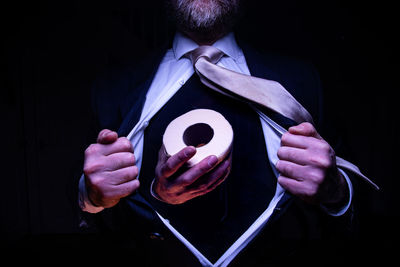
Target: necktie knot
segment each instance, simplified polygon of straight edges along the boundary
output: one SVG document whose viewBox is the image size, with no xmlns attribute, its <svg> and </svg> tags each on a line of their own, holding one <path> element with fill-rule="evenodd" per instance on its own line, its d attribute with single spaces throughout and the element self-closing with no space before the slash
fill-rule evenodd
<svg viewBox="0 0 400 267">
<path fill-rule="evenodd" d="M 203 45 L 191 51 L 186 54 L 188 58 L 192 61 L 193 66 L 195 65 L 199 58 L 204 57 L 206 58 L 206 60 L 214 64 L 215 64 L 223 57 L 224 53 L 220 50 L 219 49 L 212 46 Z"/>
</svg>

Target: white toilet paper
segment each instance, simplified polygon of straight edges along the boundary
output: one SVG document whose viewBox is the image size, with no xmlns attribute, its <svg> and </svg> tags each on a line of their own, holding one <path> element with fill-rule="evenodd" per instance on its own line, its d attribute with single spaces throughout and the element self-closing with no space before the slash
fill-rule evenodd
<svg viewBox="0 0 400 267">
<path fill-rule="evenodd" d="M 197 153 L 186 163 L 189 167 L 193 166 L 208 156 L 213 155 L 217 156 L 219 162 L 221 161 L 230 153 L 233 140 L 233 131 L 231 126 L 227 120 L 219 113 L 213 110 L 207 109 L 195 109 L 180 116 L 173 120 L 167 127 L 163 136 L 163 143 L 167 154 L 172 156 L 187 146 L 192 146 L 196 147 Z"/>
</svg>

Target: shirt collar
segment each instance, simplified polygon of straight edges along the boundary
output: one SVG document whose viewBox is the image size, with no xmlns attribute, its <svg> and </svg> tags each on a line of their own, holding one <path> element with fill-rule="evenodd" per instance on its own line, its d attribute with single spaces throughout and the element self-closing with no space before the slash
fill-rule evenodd
<svg viewBox="0 0 400 267">
<path fill-rule="evenodd" d="M 241 50 L 237 44 L 233 32 L 231 32 L 226 35 L 220 39 L 215 42 L 212 46 L 213 46 L 221 50 L 226 55 L 236 60 L 240 56 Z M 178 60 L 182 57 L 188 52 L 200 46 L 192 40 L 178 31 L 175 35 L 173 42 L 173 47 L 172 47 L 176 60 Z"/>
</svg>

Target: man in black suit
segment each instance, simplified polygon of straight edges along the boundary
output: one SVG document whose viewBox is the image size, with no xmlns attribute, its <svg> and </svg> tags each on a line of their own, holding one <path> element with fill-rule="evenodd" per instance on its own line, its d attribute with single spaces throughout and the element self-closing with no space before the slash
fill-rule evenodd
<svg viewBox="0 0 400 267">
<path fill-rule="evenodd" d="M 153 254 L 159 257 L 146 257 L 150 265 L 170 264 L 176 266 L 214 265 L 221 266 L 244 263 L 254 265 L 282 260 L 278 256 L 290 254 L 286 247 L 296 247 L 298 240 L 316 238 L 342 231 L 343 223 L 347 223 L 351 207 L 352 186 L 348 175 L 336 167 L 334 150 L 319 134 L 315 125 L 308 123 L 296 124 L 291 120 L 269 110 L 262 110 L 267 116 L 288 130 L 278 141 L 268 125 L 260 120 L 260 115 L 249 105 L 217 93 L 201 84 L 185 54 L 198 45 L 213 45 L 225 53 L 219 64 L 235 71 L 279 82 L 309 110 L 317 124 L 321 121 L 321 90 L 318 78 L 310 66 L 296 61 L 269 55 L 260 55 L 245 44 L 238 45 L 231 30 L 239 11 L 239 1 L 217 0 L 170 0 L 168 5 L 176 20 L 178 32 L 170 49 L 138 68 L 107 74 L 95 84 L 93 95 L 93 106 L 99 131 L 96 143 L 91 144 L 85 151 L 84 174 L 80 181 L 80 205 L 83 211 L 93 213 L 101 227 L 124 233 L 126 239 L 136 244 L 143 255 Z M 219 163 L 212 154 L 188 170 L 183 166 L 196 152 L 196 147 L 188 146 L 173 156 L 167 156 L 162 145 L 162 135 L 168 123 L 177 116 L 196 108 L 213 109 L 223 114 L 232 125 L 235 135 L 232 156 Z"/>
</svg>

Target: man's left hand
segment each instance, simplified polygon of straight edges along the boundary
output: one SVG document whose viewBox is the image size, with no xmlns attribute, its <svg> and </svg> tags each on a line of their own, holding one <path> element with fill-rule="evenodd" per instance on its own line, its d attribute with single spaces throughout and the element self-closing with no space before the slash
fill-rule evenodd
<svg viewBox="0 0 400 267">
<path fill-rule="evenodd" d="M 303 123 L 289 128 L 288 132 L 282 135 L 281 142 L 281 146 L 278 151 L 279 160 L 275 165 L 280 174 L 278 178 L 278 182 L 283 188 L 307 202 L 317 204 L 340 205 L 346 201 L 348 192 L 346 182 L 344 178 L 337 169 L 336 164 L 335 152 L 331 147 L 318 133 L 312 124 L 308 123 Z"/>
</svg>

